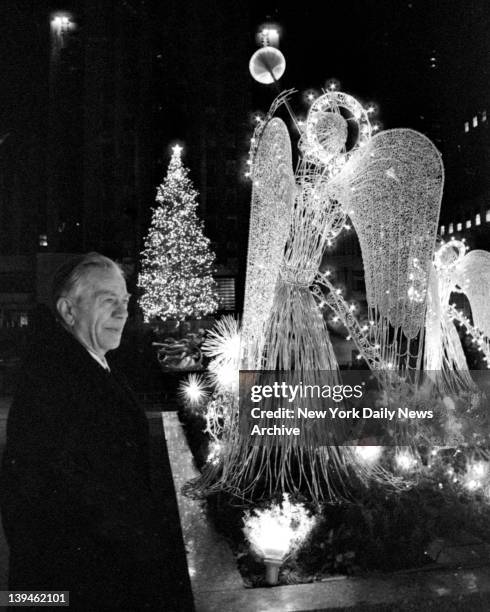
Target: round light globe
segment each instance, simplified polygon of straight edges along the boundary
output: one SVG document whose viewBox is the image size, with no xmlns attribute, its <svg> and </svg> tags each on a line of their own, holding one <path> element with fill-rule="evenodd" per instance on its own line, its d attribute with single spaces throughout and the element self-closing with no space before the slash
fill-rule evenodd
<svg viewBox="0 0 490 612">
<path fill-rule="evenodd" d="M 280 79 L 285 72 L 286 62 L 284 55 L 277 49 L 273 47 L 266 46 L 259 49 L 252 55 L 249 64 L 249 69 L 253 78 L 260 83 L 265 84 L 270 84 Z"/>
</svg>

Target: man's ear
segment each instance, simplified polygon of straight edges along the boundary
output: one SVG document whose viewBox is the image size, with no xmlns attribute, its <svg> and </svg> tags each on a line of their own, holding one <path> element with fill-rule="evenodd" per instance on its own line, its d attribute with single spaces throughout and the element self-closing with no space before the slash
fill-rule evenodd
<svg viewBox="0 0 490 612">
<path fill-rule="evenodd" d="M 73 304 L 68 298 L 64 297 L 60 297 L 56 304 L 56 308 L 58 313 L 62 320 L 66 325 L 70 327 L 74 325 L 75 321 L 75 317 L 74 313 Z"/>
</svg>

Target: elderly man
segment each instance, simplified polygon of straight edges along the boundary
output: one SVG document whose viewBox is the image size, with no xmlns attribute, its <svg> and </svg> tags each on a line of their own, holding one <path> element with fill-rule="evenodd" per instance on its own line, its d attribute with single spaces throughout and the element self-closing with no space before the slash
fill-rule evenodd
<svg viewBox="0 0 490 612">
<path fill-rule="evenodd" d="M 28 356 L 8 419 L 6 448 L 3 459 L 1 494 L 3 524 L 10 548 L 10 590 L 70 590 L 70 607 L 82 610 L 174 610 L 162 587 L 166 579 L 162 541 L 156 527 L 155 508 L 149 480 L 148 424 L 124 379 L 106 360 L 107 352 L 118 347 L 126 320 L 129 297 L 123 273 L 112 260 L 95 252 L 68 262 L 56 272 L 53 287 L 53 303 L 58 321 L 57 328 Z"/>
</svg>

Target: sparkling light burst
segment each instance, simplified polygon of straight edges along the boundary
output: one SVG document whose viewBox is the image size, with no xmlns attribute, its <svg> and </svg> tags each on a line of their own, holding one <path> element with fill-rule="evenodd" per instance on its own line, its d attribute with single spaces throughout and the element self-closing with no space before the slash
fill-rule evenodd
<svg viewBox="0 0 490 612">
<path fill-rule="evenodd" d="M 202 349 L 204 354 L 212 359 L 208 369 L 211 381 L 216 385 L 230 391 L 238 392 L 238 382 L 240 362 L 240 350 L 241 346 L 240 341 L 239 324 L 232 316 L 228 315 L 219 320 L 211 331 L 208 332 L 208 336 L 203 344 Z"/>
<path fill-rule="evenodd" d="M 194 407 L 202 404 L 209 395 L 209 393 L 206 388 L 206 383 L 205 379 L 202 375 L 191 373 L 188 378 L 180 383 L 179 390 L 179 395 L 185 399 L 190 405 Z"/>
<path fill-rule="evenodd" d="M 418 462 L 416 458 L 412 452 L 408 449 L 399 449 L 395 456 L 395 463 L 398 469 L 405 472 L 413 469 L 417 466 Z"/>
</svg>

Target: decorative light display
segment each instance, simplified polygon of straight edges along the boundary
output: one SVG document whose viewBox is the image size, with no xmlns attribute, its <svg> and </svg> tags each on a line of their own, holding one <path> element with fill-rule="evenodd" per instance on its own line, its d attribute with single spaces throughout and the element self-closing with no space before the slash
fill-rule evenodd
<svg viewBox="0 0 490 612">
<path fill-rule="evenodd" d="M 323 423 L 302 431 L 297 445 L 291 437 L 281 440 L 281 453 L 273 436 L 258 446 L 239 434 L 237 385 L 224 384 L 220 378 L 237 381 L 238 370 L 288 370 L 305 384 L 317 384 L 316 373 L 322 371 L 322 383 L 337 384 L 342 381 L 323 313 L 336 325 L 345 327 L 359 354 L 357 359 L 366 361 L 387 395 L 395 391 L 403 401 L 414 391 L 409 374 L 435 369 L 443 373 L 436 386 L 441 406 L 448 391 L 471 389 L 472 382 L 454 320 L 464 325 L 490 365 L 488 297 L 490 287 L 489 254 L 480 251 L 468 261 L 465 244 L 454 241 L 435 252 L 437 228 L 445 173 L 439 152 L 427 137 L 408 128 L 378 132 L 371 120 L 377 108 L 371 103 L 367 108 L 333 84 L 317 98 L 311 100 L 305 122 L 294 121 L 300 133 L 298 165 L 293 173 L 290 138 L 285 124 L 273 115 L 294 91 L 280 93 L 266 116 L 258 121 L 250 144 L 249 173 L 253 185 L 243 324 L 241 331 L 222 328 L 210 343 L 211 372 L 220 394 L 209 403 L 206 418 L 210 437 L 221 442 L 219 468 L 211 461 L 200 482 L 203 490 L 224 489 L 240 495 L 252 495 L 256 484 L 271 494 L 306 491 L 314 502 L 337 497 L 331 482 L 331 473 L 341 480 L 348 464 L 362 479 L 376 478 L 396 485 L 424 467 L 414 448 L 397 447 L 388 471 L 383 447 L 338 447 L 321 445 Z M 359 239 L 364 265 L 369 312 L 366 321 L 360 321 L 354 305 L 343 297 L 342 287 L 332 284 L 329 272 L 319 272 L 326 252 L 340 233 L 353 227 Z M 473 324 L 449 304 L 451 292 L 465 292 L 475 313 Z M 234 346 L 232 359 L 226 358 L 228 341 Z M 298 465 L 307 466 L 298 483 Z"/>
<path fill-rule="evenodd" d="M 251 369 L 260 369 L 260 362 L 267 319 L 271 310 L 274 294 L 291 220 L 291 212 L 295 190 L 290 139 L 287 129 L 283 121 L 277 118 L 272 118 L 261 134 L 260 141 L 255 153 L 253 168 L 253 184 L 250 220 L 249 239 L 242 336 L 245 366 Z"/>
<path fill-rule="evenodd" d="M 449 241 L 441 244 L 435 253 L 427 303 L 426 328 L 426 344 L 424 366 L 426 370 L 437 372 L 437 382 L 440 389 L 447 392 L 474 391 L 476 387 L 471 377 L 461 341 L 454 322 L 465 326 L 467 335 L 471 337 L 486 362 L 486 367 L 490 367 L 490 317 L 488 305 L 488 297 L 490 290 L 490 275 L 489 271 L 490 253 L 483 251 L 472 251 L 467 253 L 468 249 L 464 242 L 453 238 Z M 470 304 L 474 324 L 450 302 L 452 294 L 457 292 L 465 294 Z"/>
<path fill-rule="evenodd" d="M 371 127 L 367 112 L 359 102 L 350 95 L 332 90 L 322 95 L 312 104 L 306 121 L 305 138 L 302 144 L 300 145 L 306 157 L 317 163 L 327 166 L 331 163 L 330 172 L 339 172 L 341 168 L 355 152 L 369 141 L 371 134 Z M 348 123 L 352 123 L 355 127 L 355 145 L 350 147 L 349 152 L 345 151 L 348 133 Z M 338 155 L 344 150 L 344 155 Z"/>
<path fill-rule="evenodd" d="M 238 393 L 238 375 L 240 364 L 240 336 L 238 322 L 231 316 L 225 316 L 218 321 L 212 330 L 208 332 L 208 335 L 202 347 L 203 353 L 212 359 L 208 368 L 210 378 L 213 384 L 226 391 Z"/>
<path fill-rule="evenodd" d="M 257 50 L 253 55 L 249 64 L 249 69 L 253 78 L 260 83 L 265 84 L 271 84 L 280 79 L 285 72 L 286 62 L 283 54 L 277 48 L 269 46 L 265 46 Z"/>
<path fill-rule="evenodd" d="M 209 395 L 209 393 L 206 388 L 206 383 L 204 378 L 202 375 L 191 373 L 186 380 L 182 381 L 179 386 L 179 394 L 190 406 L 194 407 L 202 404 Z"/>
<path fill-rule="evenodd" d="M 315 284 L 312 288 L 312 293 L 316 296 L 320 308 L 325 305 L 329 306 L 335 317 L 338 317 L 338 321 L 343 324 L 348 331 L 347 339 L 353 341 L 356 347 L 359 352 L 358 359 L 364 359 L 372 369 L 379 370 L 383 368 L 382 356 L 380 351 L 381 345 L 373 340 L 375 322 L 372 320 L 372 325 L 366 326 L 361 325 L 358 319 L 355 315 L 355 309 L 342 296 L 342 292 L 331 283 L 326 273 L 317 275 Z M 327 289 L 328 293 L 324 296 L 323 288 Z"/>
<path fill-rule="evenodd" d="M 448 309 L 449 316 L 452 317 L 455 322 L 457 322 L 466 328 L 466 334 L 471 337 L 473 342 L 476 346 L 477 350 L 483 354 L 483 359 L 487 368 L 490 368 L 490 341 L 489 336 L 477 328 L 473 326 L 469 320 L 462 311 L 458 311 L 455 306 L 451 304 Z"/>
<path fill-rule="evenodd" d="M 423 135 L 409 129 L 394 129 L 376 134 L 357 156 L 353 156 L 340 174 L 332 180 L 345 208 L 353 211 L 352 222 L 359 239 L 364 264 L 367 299 L 370 311 L 369 318 L 376 322 L 374 343 L 380 345 L 381 363 L 391 363 L 396 370 L 420 361 L 422 344 L 417 337 L 424 325 L 426 295 L 430 269 L 435 243 L 444 176 L 440 154 L 432 143 Z"/>
<path fill-rule="evenodd" d="M 373 370 L 399 370 L 402 356 L 409 362 L 403 345 L 418 334 L 423 326 L 429 266 L 435 241 L 443 177 L 442 165 L 436 148 L 423 136 L 410 130 L 394 130 L 371 138 L 369 113 L 352 97 L 332 89 L 315 100 L 310 108 L 299 146 L 302 155 L 294 176 L 292 171 L 289 137 L 284 124 L 271 115 L 292 92 L 285 92 L 275 101 L 265 119 L 256 128 L 251 144 L 250 170 L 253 188 L 245 304 L 242 331 L 242 369 L 296 370 L 305 384 L 316 384 L 318 371 L 330 372 L 330 385 L 340 381 L 336 360 L 320 305 L 327 305 L 347 328 L 359 351 L 359 358 L 366 360 Z M 347 215 L 359 234 L 365 266 L 370 276 L 369 294 L 372 324 L 361 326 L 338 286 L 334 287 L 325 275 L 318 273 L 325 249 L 347 225 Z M 268 462 L 265 458 L 271 449 L 250 447 L 249 442 L 231 431 L 222 435 L 234 437 L 233 449 L 223 454 L 223 469 L 215 486 L 239 490 L 249 489 L 260 477 L 268 480 L 272 492 L 279 483 L 287 482 L 294 491 L 294 477 L 289 472 L 298 451 L 290 438 L 284 441 L 284 461 Z M 302 432 L 301 460 L 310 464 L 309 485 L 313 499 L 336 496 L 328 486 L 332 465 L 341 473 L 346 459 L 343 447 L 325 447 L 321 462 L 315 450 L 323 434 L 320 427 Z M 400 330 L 392 341 L 389 337 L 390 325 Z M 397 231 L 403 221 L 404 232 Z"/>
<path fill-rule="evenodd" d="M 490 293 L 490 252 L 479 250 L 474 250 L 465 254 L 455 265 L 455 281 L 467 298 L 470 304 L 473 321 L 474 326 L 480 330 L 487 338 L 490 338 L 490 309 L 489 305 Z"/>
<path fill-rule="evenodd" d="M 475 491 L 482 488 L 486 485 L 488 486 L 489 466 L 488 461 L 478 460 L 469 460 L 466 466 L 466 470 L 463 477 L 463 486 L 470 491 Z"/>
<path fill-rule="evenodd" d="M 210 444 L 209 449 L 208 455 L 206 461 L 211 464 L 215 466 L 219 464 L 222 450 L 222 444 L 219 440 L 215 440 Z"/>
<path fill-rule="evenodd" d="M 398 469 L 404 472 L 407 472 L 414 469 L 418 465 L 418 461 L 413 451 L 405 448 L 401 448 L 396 451 L 395 457 L 395 464 Z"/>
<path fill-rule="evenodd" d="M 277 584 L 278 569 L 288 555 L 304 541 L 316 523 L 316 519 L 310 515 L 303 504 L 291 502 L 289 495 L 285 494 L 281 504 L 272 504 L 270 508 L 258 509 L 246 513 L 243 520 L 244 524 L 243 531 L 255 553 L 264 560 L 267 570 L 267 583 L 272 584 Z"/>
<path fill-rule="evenodd" d="M 222 435 L 229 427 L 229 419 L 235 404 L 236 394 L 225 391 L 216 391 L 207 405 L 205 413 L 206 425 L 205 431 L 210 435 L 214 442 L 219 443 Z"/>
<path fill-rule="evenodd" d="M 369 465 L 377 464 L 383 453 L 383 447 L 379 446 L 354 446 L 354 452 L 359 460 Z"/>
<path fill-rule="evenodd" d="M 153 211 L 151 224 L 142 255 L 142 269 L 138 279 L 138 286 L 144 291 L 139 302 L 144 314 L 145 321 L 157 318 L 164 320 L 172 319 L 181 321 L 187 318 L 198 318 L 217 311 L 218 303 L 213 274 L 214 255 L 210 250 L 209 239 L 204 236 L 202 223 L 197 216 L 197 195 L 188 176 L 188 171 L 183 165 L 181 159 L 182 147 L 175 145 L 167 173 L 163 184 L 158 187 L 156 199 L 157 205 Z"/>
</svg>

